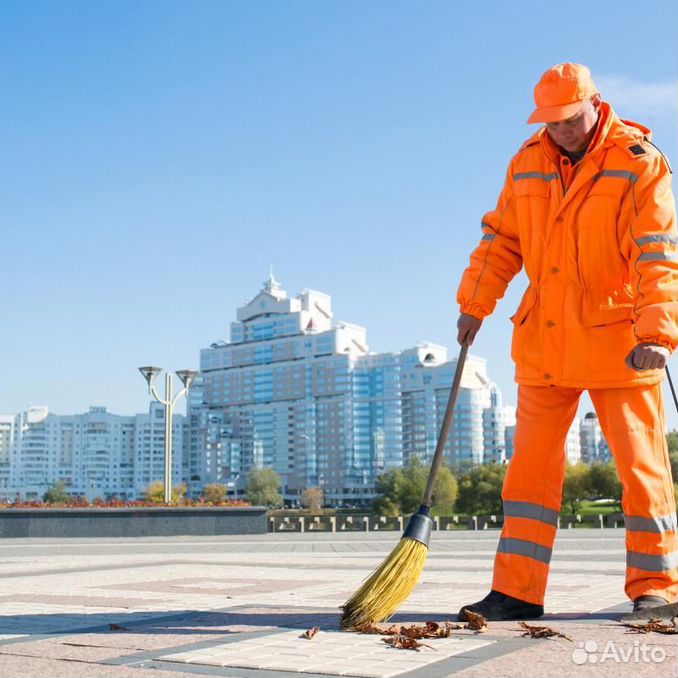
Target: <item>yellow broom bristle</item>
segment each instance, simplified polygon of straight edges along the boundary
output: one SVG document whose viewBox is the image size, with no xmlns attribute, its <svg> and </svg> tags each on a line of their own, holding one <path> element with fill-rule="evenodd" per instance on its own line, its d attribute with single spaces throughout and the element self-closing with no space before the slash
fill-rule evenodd
<svg viewBox="0 0 678 678">
<path fill-rule="evenodd" d="M 415 587 L 426 562 L 428 547 L 421 542 L 410 538 L 403 538 L 388 557 L 383 562 L 368 578 L 354 595 L 344 604 L 341 625 L 344 629 L 358 630 L 367 624 L 381 622 L 389 619 L 409 596 Z"/>
</svg>

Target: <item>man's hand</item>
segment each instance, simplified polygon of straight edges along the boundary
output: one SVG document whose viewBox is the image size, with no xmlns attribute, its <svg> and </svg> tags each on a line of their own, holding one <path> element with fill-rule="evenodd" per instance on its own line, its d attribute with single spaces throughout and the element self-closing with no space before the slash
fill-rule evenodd
<svg viewBox="0 0 678 678">
<path fill-rule="evenodd" d="M 474 316 L 461 313 L 457 322 L 458 333 L 457 340 L 460 345 L 466 345 L 471 346 L 477 333 L 481 326 L 483 321 Z"/>
<path fill-rule="evenodd" d="M 625 359 L 627 366 L 633 369 L 641 371 L 652 369 L 663 369 L 667 363 L 670 356 L 669 350 L 663 346 L 651 343 L 644 343 L 636 346 Z"/>
</svg>

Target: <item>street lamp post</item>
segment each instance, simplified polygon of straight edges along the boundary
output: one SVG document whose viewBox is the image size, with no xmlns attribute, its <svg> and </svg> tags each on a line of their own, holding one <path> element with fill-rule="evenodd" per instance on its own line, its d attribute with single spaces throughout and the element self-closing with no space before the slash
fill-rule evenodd
<svg viewBox="0 0 678 678">
<path fill-rule="evenodd" d="M 171 372 L 167 372 L 165 376 L 165 399 L 160 398 L 154 386 L 154 382 L 158 375 L 162 372 L 162 368 L 150 366 L 138 368 L 147 381 L 149 392 L 156 400 L 165 406 L 165 439 L 164 470 L 164 503 L 171 503 L 172 499 L 172 424 L 174 406 L 179 397 L 185 394 L 198 373 L 191 370 L 180 370 L 175 372 L 185 386 L 172 398 L 173 382 L 173 376 Z"/>
</svg>

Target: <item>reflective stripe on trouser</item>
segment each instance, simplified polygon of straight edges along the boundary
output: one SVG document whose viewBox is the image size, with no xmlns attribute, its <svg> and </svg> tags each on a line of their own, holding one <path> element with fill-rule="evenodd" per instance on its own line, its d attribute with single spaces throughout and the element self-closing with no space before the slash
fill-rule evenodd
<svg viewBox="0 0 678 678">
<path fill-rule="evenodd" d="M 626 526 L 626 593 L 632 600 L 641 595 L 659 595 L 672 602 L 678 593 L 678 560 L 675 517 L 676 507 L 666 440 L 662 383 L 649 386 L 591 390 L 590 395 L 597 412 L 601 427 L 613 453 L 624 490 L 622 501 Z"/>
<path fill-rule="evenodd" d="M 493 588 L 514 597 L 538 604 L 543 604 L 561 500 L 565 461 L 565 441 L 576 412 L 581 391 L 577 389 L 519 385 L 518 408 L 513 457 L 509 465 L 502 494 L 504 502 L 504 524 L 495 560 Z M 658 595 L 673 601 L 678 591 L 678 565 L 676 553 L 675 505 L 664 428 L 661 384 L 591 390 L 590 394 L 603 431 L 615 459 L 624 490 L 623 505 L 626 518 L 627 571 L 625 591 L 631 599 L 641 595 Z"/>
</svg>

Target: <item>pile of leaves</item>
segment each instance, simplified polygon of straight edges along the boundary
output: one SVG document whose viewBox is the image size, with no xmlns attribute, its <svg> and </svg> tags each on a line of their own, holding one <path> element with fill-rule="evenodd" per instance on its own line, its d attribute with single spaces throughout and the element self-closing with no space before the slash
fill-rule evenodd
<svg viewBox="0 0 678 678">
<path fill-rule="evenodd" d="M 464 628 L 474 630 L 479 633 L 487 631 L 487 623 L 483 616 L 467 612 L 470 621 L 464 626 L 448 621 L 441 622 L 427 621 L 422 625 L 400 625 L 394 624 L 387 627 L 383 627 L 371 622 L 365 624 L 357 630 L 361 633 L 387 636 L 381 640 L 385 643 L 397 649 L 405 649 L 418 651 L 422 647 L 437 650 L 433 646 L 418 642 L 423 639 L 447 638 L 452 635 L 452 631 Z M 309 640 L 314 638 L 319 631 L 319 627 L 312 627 L 299 636 Z"/>
<path fill-rule="evenodd" d="M 450 637 L 452 630 L 462 628 L 461 626 L 447 621 L 440 624 L 432 621 L 428 621 L 423 625 L 392 625 L 386 628 L 383 628 L 373 623 L 364 624 L 358 631 L 365 634 L 374 634 L 392 636 L 402 636 L 414 639 L 431 638 L 443 638 Z"/>
<path fill-rule="evenodd" d="M 464 627 L 460 625 L 447 621 L 441 623 L 428 621 L 421 625 L 392 625 L 388 627 L 381 627 L 370 622 L 359 629 L 360 633 L 384 635 L 383 642 L 397 649 L 406 649 L 418 651 L 422 646 L 431 649 L 437 649 L 429 645 L 419 642 L 422 639 L 448 638 L 452 635 L 452 631 L 464 628 L 471 629 L 481 632 L 487 628 L 486 622 L 483 630 L 478 626 L 471 626 L 471 622 Z M 483 618 L 477 615 L 484 622 Z"/>
</svg>

